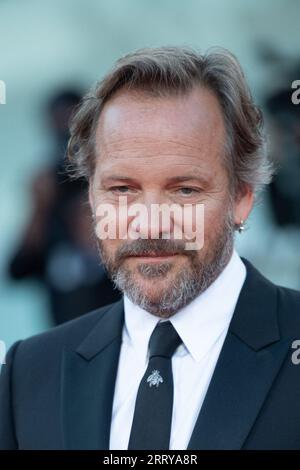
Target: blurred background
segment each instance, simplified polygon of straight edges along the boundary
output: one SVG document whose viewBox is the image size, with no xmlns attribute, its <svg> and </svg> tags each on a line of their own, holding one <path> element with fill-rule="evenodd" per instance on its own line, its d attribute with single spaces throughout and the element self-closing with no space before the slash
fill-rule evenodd
<svg viewBox="0 0 300 470">
<path fill-rule="evenodd" d="M 265 191 L 250 218 L 247 231 L 237 237 L 236 246 L 239 254 L 246 257 L 271 280 L 285 286 L 300 289 L 300 107 L 291 103 L 291 82 L 300 78 L 300 0 L 30 0 L 0 0 L 0 79 L 6 83 L 6 104 L 0 105 L 0 153 L 1 159 L 0 194 L 0 338 L 8 347 L 16 340 L 37 333 L 96 307 L 114 300 L 120 295 L 113 288 L 99 262 L 90 231 L 90 216 L 86 200 L 85 182 L 70 183 L 63 174 L 62 160 L 68 136 L 68 119 L 73 108 L 86 90 L 106 73 L 119 56 L 140 47 L 167 45 L 188 45 L 203 50 L 218 44 L 229 49 L 240 59 L 256 101 L 264 110 L 269 142 L 269 151 L 278 166 L 278 173 L 269 189 Z"/>
</svg>

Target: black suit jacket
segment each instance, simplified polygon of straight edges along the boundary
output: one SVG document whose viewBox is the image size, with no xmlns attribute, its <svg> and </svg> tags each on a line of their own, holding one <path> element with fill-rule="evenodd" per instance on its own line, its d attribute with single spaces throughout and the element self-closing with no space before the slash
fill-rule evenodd
<svg viewBox="0 0 300 470">
<path fill-rule="evenodd" d="M 44 333 L 14 344 L 7 355 L 7 363 L 2 368 L 0 387 L 0 449 L 109 449 L 109 438 L 114 388 L 119 356 L 124 318 L 123 304 L 121 300 Z M 247 261 L 243 260 L 247 268 L 247 275 L 222 349 L 207 393 L 187 449 L 300 449 L 300 367 L 292 363 L 292 342 L 300 337 L 300 292 L 276 286 L 265 278 Z"/>
</svg>

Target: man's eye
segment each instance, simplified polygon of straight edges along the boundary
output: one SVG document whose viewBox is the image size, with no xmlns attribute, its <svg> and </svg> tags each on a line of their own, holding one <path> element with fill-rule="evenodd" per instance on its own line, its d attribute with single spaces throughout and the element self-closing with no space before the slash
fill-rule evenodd
<svg viewBox="0 0 300 470">
<path fill-rule="evenodd" d="M 111 191 L 118 193 L 125 193 L 129 191 L 129 187 L 124 185 L 122 186 L 116 186 L 111 188 L 110 187 Z"/>
<path fill-rule="evenodd" d="M 179 188 L 179 192 L 183 195 L 187 196 L 195 194 L 199 192 L 199 191 L 193 188 L 189 187 L 181 187 L 183 188 Z"/>
</svg>

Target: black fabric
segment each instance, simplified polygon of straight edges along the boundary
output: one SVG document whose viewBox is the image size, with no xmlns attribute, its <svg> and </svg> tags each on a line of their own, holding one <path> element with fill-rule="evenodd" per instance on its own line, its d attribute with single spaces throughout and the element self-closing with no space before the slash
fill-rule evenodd
<svg viewBox="0 0 300 470">
<path fill-rule="evenodd" d="M 149 360 L 147 369 L 140 383 L 136 400 L 133 420 L 128 447 L 129 450 L 165 450 L 169 449 L 173 402 L 173 380 L 171 359 L 173 354 L 181 342 L 181 340 L 171 322 L 167 321 L 158 323 L 151 336 L 149 342 Z"/>
</svg>

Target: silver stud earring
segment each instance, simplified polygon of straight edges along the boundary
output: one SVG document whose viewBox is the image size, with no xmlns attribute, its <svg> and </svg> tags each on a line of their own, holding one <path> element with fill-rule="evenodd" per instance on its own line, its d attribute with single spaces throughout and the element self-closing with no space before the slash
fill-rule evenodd
<svg viewBox="0 0 300 470">
<path fill-rule="evenodd" d="M 245 229 L 245 223 L 243 219 L 242 218 L 239 224 L 238 223 L 237 229 L 239 233 L 243 233 L 243 232 Z"/>
</svg>

